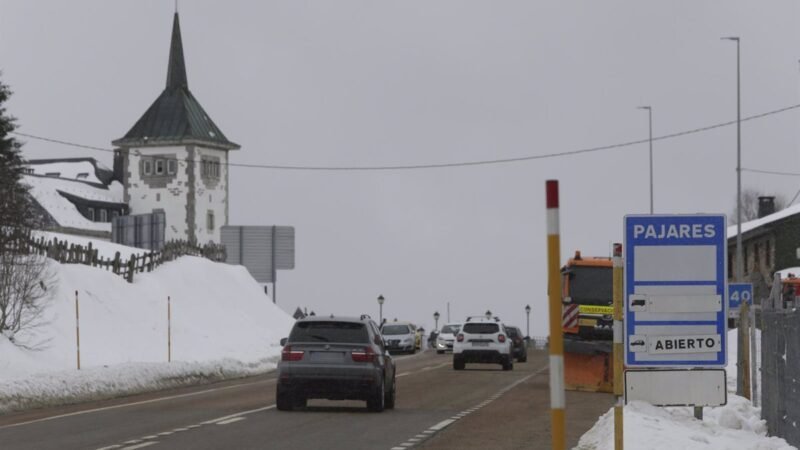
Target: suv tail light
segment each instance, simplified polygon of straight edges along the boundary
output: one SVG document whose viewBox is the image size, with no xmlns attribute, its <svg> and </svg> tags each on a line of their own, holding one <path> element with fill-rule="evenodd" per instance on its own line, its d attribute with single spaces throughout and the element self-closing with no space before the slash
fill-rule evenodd
<svg viewBox="0 0 800 450">
<path fill-rule="evenodd" d="M 457 339 L 458 342 L 463 342 L 464 340 L 464 335 L 462 334 L 458 334 L 456 339 Z"/>
<path fill-rule="evenodd" d="M 367 347 L 360 351 L 352 351 L 351 354 L 352 360 L 355 362 L 374 362 L 376 354 L 374 352 L 371 347 Z"/>
<path fill-rule="evenodd" d="M 281 361 L 299 361 L 303 359 L 304 351 L 292 350 L 291 346 L 286 345 L 283 349 L 281 353 Z"/>
<path fill-rule="evenodd" d="M 498 335 L 498 340 L 500 343 L 504 343 L 506 340 L 506 336 L 502 334 Z"/>
</svg>

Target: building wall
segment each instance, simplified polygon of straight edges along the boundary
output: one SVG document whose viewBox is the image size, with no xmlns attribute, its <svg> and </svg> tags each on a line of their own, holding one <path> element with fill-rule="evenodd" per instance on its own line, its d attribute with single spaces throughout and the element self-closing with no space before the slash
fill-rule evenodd
<svg viewBox="0 0 800 450">
<path fill-rule="evenodd" d="M 228 152 L 224 150 L 219 150 L 201 147 L 195 147 L 195 157 L 197 162 L 195 166 L 194 187 L 195 200 L 194 204 L 197 242 L 201 245 L 210 242 L 220 243 L 220 227 L 228 223 L 227 211 L 228 197 L 227 182 L 228 172 Z M 214 229 L 208 229 L 208 219 L 209 213 L 213 214 Z M 210 170 L 211 166 L 208 166 L 204 174 L 203 161 L 213 163 L 215 168 Z"/>
<path fill-rule="evenodd" d="M 220 242 L 220 227 L 228 223 L 228 194 L 227 151 L 190 145 L 183 147 L 154 147 L 130 149 L 124 162 L 124 198 L 129 206 L 130 214 L 141 214 L 164 210 L 166 217 L 166 240 L 180 239 L 194 241 L 201 245 L 211 242 Z M 169 172 L 169 163 L 165 162 L 164 174 L 156 174 L 156 160 L 175 160 L 175 173 Z M 147 160 L 151 161 L 149 176 L 145 174 L 145 165 Z M 213 215 L 213 229 L 209 229 L 209 214 Z"/>
<path fill-rule="evenodd" d="M 127 154 L 124 164 L 124 200 L 128 203 L 130 214 L 139 214 L 150 213 L 156 210 L 163 210 L 166 215 L 166 225 L 165 240 L 179 239 L 185 240 L 190 238 L 190 229 L 187 223 L 187 196 L 189 192 L 189 165 L 186 161 L 189 157 L 189 147 L 154 147 L 152 148 L 132 148 Z M 176 159 L 176 173 L 172 174 L 144 176 L 144 159 L 153 159 Z"/>
<path fill-rule="evenodd" d="M 780 222 L 775 228 L 776 240 L 776 270 L 780 270 L 785 268 L 800 266 L 800 261 L 797 257 L 797 248 L 800 248 L 800 214 L 788 217 Z"/>
</svg>

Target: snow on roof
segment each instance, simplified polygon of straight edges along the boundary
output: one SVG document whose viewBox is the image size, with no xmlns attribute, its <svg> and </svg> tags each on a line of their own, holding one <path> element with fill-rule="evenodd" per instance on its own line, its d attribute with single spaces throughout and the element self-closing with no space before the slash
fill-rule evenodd
<svg viewBox="0 0 800 450">
<path fill-rule="evenodd" d="M 28 168 L 33 170 L 34 174 L 38 175 L 59 174 L 53 176 L 61 178 L 75 180 L 79 180 L 97 183 L 102 183 L 96 176 L 94 165 L 88 161 L 77 161 L 73 162 L 58 162 L 38 164 L 29 164 Z"/>
<path fill-rule="evenodd" d="M 59 193 L 59 191 L 89 200 L 113 203 L 122 203 L 122 184 L 114 182 L 106 189 L 95 187 L 85 183 L 57 178 L 34 176 L 27 175 L 23 177 L 23 182 L 30 186 L 30 193 L 34 198 L 53 218 L 60 226 L 87 230 L 111 232 L 111 223 L 92 222 L 83 216 L 73 204 Z"/>
<path fill-rule="evenodd" d="M 796 204 L 788 207 L 782 210 L 759 219 L 757 219 L 747 222 L 741 224 L 741 229 L 743 237 L 748 232 L 760 227 L 796 214 L 800 213 L 800 204 Z M 737 225 L 732 225 L 727 228 L 727 237 L 732 238 L 737 236 Z"/>
</svg>

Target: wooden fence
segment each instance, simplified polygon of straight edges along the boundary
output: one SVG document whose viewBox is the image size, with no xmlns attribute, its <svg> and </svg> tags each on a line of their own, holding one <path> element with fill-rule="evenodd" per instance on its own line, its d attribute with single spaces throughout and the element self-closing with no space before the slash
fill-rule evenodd
<svg viewBox="0 0 800 450">
<path fill-rule="evenodd" d="M 91 242 L 86 246 L 71 244 L 64 240 L 53 239 L 48 241 L 42 237 L 37 239 L 30 237 L 17 241 L 15 247 L 21 252 L 46 256 L 61 263 L 72 264 L 82 264 L 105 269 L 121 276 L 129 282 L 133 282 L 134 274 L 139 273 L 150 272 L 162 264 L 176 259 L 182 256 L 199 256 L 218 262 L 226 261 L 225 246 L 211 243 L 203 246 L 195 245 L 185 241 L 168 241 L 161 251 L 133 254 L 126 260 L 121 257 L 120 252 L 116 252 L 113 258 L 104 258 L 98 254 L 98 250 L 92 246 Z"/>
</svg>

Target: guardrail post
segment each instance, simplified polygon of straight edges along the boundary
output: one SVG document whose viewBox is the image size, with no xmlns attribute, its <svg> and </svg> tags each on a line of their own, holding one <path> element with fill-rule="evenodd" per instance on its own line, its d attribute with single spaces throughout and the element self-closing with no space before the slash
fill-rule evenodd
<svg viewBox="0 0 800 450">
<path fill-rule="evenodd" d="M 564 377 L 563 334 L 561 326 L 562 307 L 561 300 L 560 252 L 559 219 L 559 205 L 558 180 L 547 180 L 546 185 L 546 209 L 547 231 L 548 271 L 549 325 L 550 330 L 549 351 L 549 363 L 551 407 L 552 450 L 565 450 L 565 394 Z"/>
</svg>

